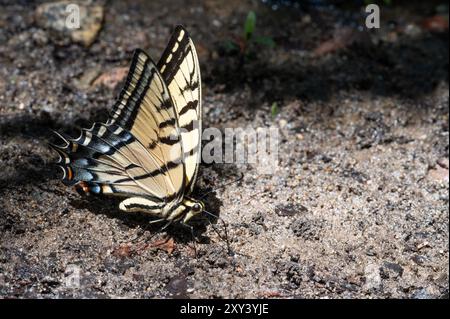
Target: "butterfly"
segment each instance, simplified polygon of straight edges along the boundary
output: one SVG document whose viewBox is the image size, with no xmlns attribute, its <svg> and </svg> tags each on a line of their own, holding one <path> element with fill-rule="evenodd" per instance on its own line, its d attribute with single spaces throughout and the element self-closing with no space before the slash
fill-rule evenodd
<svg viewBox="0 0 450 319">
<path fill-rule="evenodd" d="M 185 28 L 177 25 L 166 48 L 157 64 L 143 51 L 139 49 L 135 51 L 124 87 L 121 91 L 106 123 L 95 122 L 90 129 L 82 129 L 81 135 L 76 139 L 54 132 L 64 141 L 64 145 L 51 145 L 59 155 L 58 165 L 63 171 L 63 183 L 74 186 L 83 193 L 121 196 L 125 199 L 119 203 L 119 208 L 126 212 L 143 212 L 170 222 L 176 221 L 185 224 L 194 216 L 204 211 L 204 203 L 189 197 L 196 181 L 201 150 L 201 79 L 198 58 L 193 42 Z"/>
</svg>

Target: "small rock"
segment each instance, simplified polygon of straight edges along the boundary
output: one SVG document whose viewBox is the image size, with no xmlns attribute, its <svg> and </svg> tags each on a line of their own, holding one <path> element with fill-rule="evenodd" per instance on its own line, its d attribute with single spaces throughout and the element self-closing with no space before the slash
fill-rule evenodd
<svg viewBox="0 0 450 319">
<path fill-rule="evenodd" d="M 46 276 L 42 279 L 42 283 L 46 286 L 51 287 L 55 287 L 59 285 L 60 285 L 60 283 L 58 279 L 49 276 Z"/>
<path fill-rule="evenodd" d="M 285 205 L 277 205 L 275 208 L 275 213 L 279 216 L 291 216 L 295 215 L 299 213 L 304 213 L 308 211 L 308 209 L 304 206 L 299 204 L 295 204 L 289 203 Z"/>
<path fill-rule="evenodd" d="M 416 245 L 418 246 L 416 246 L 418 250 L 420 250 L 427 247 L 430 247 L 430 245 L 428 241 L 423 242 Z"/>
<path fill-rule="evenodd" d="M 438 289 L 437 290 L 435 286 L 427 286 L 429 287 L 422 288 L 415 291 L 412 296 L 412 299 L 434 299 L 439 298 L 441 294 L 440 293 Z"/>
<path fill-rule="evenodd" d="M 279 122 L 279 127 L 282 129 L 286 127 L 287 123 L 287 121 L 283 119 L 282 118 Z"/>
<path fill-rule="evenodd" d="M 88 47 L 94 42 L 101 28 L 104 14 L 104 10 L 103 6 L 92 3 L 89 1 L 82 1 L 61 1 L 46 3 L 39 5 L 35 11 L 37 24 L 41 27 L 52 32 L 52 35 L 57 42 L 63 41 L 64 38 L 69 37 L 72 41 Z M 77 12 L 79 13 L 79 26 L 75 23 Z M 72 16 L 76 17 L 71 20 Z"/>
<path fill-rule="evenodd" d="M 304 24 L 310 24 L 312 21 L 312 19 L 310 15 L 307 14 L 305 15 L 301 18 L 301 23 Z"/>
<path fill-rule="evenodd" d="M 404 33 L 409 36 L 414 37 L 420 36 L 422 33 L 422 29 L 418 26 L 414 24 L 411 23 L 406 26 L 404 30 Z"/>
<path fill-rule="evenodd" d="M 187 291 L 188 287 L 186 278 L 182 273 L 171 278 L 166 286 L 167 291 L 175 298 L 187 298 Z"/>
<path fill-rule="evenodd" d="M 41 46 L 43 46 L 47 44 L 48 42 L 48 37 L 46 33 L 42 30 L 39 29 L 32 33 L 32 38 L 36 45 Z"/>
<path fill-rule="evenodd" d="M 327 156 L 328 155 L 323 155 L 322 154 L 321 159 L 324 163 L 328 163 L 332 162 L 332 158 Z"/>
<path fill-rule="evenodd" d="M 423 265 L 425 261 L 426 260 L 424 256 L 420 255 L 414 255 L 412 258 L 412 259 L 415 263 L 419 265 Z"/>
<path fill-rule="evenodd" d="M 302 238 L 306 240 L 310 240 L 312 241 L 320 239 L 320 234 L 323 227 L 323 222 L 319 220 L 308 219 L 304 218 L 299 218 L 293 222 L 290 226 L 291 229 L 296 236 Z"/>
<path fill-rule="evenodd" d="M 418 290 L 412 295 L 412 299 L 430 299 L 431 297 L 426 290 L 427 289 L 423 289 L 425 288 Z"/>
<path fill-rule="evenodd" d="M 373 263 L 369 263 L 365 268 L 365 277 L 366 281 L 365 284 L 365 288 L 368 290 L 373 289 L 377 289 L 380 287 L 381 283 L 381 278 L 380 273 L 379 266 Z"/>
<path fill-rule="evenodd" d="M 434 279 L 434 282 L 440 286 L 445 288 L 446 287 L 448 286 L 449 279 L 447 274 L 444 273 L 438 276 L 438 277 Z"/>
<path fill-rule="evenodd" d="M 262 225 L 264 224 L 264 216 L 262 212 L 258 211 L 252 218 L 252 221 L 257 224 Z"/>
<path fill-rule="evenodd" d="M 399 264 L 390 262 L 385 262 L 383 267 L 394 272 L 400 276 L 400 278 L 403 274 L 404 270 Z"/>
<path fill-rule="evenodd" d="M 303 272 L 299 264 L 292 262 L 287 265 L 286 276 L 287 280 L 291 283 L 296 287 L 297 287 L 301 284 L 302 280 L 302 276 Z"/>
</svg>

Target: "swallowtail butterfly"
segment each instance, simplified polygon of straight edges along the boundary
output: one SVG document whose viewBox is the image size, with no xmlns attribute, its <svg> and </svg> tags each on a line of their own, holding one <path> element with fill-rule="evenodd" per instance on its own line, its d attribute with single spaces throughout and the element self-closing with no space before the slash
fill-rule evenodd
<svg viewBox="0 0 450 319">
<path fill-rule="evenodd" d="M 201 150 L 201 80 L 198 59 L 193 42 L 187 32 L 182 26 L 177 26 L 157 65 L 145 52 L 139 49 L 135 51 L 125 85 L 118 98 L 106 123 L 94 123 L 90 129 L 83 129 L 77 140 L 58 133 L 65 143 L 61 146 L 52 145 L 60 157 L 57 163 L 63 171 L 63 181 L 69 185 L 75 185 L 80 190 L 89 194 L 117 195 L 124 198 L 119 207 L 122 211 L 130 212 L 141 211 L 170 222 L 175 221 L 185 223 L 205 209 L 203 203 L 189 197 L 196 179 Z"/>
</svg>

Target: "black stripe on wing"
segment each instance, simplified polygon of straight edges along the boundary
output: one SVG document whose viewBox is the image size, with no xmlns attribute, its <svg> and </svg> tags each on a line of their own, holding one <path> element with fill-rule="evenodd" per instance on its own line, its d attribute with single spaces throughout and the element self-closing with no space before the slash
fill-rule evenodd
<svg viewBox="0 0 450 319">
<path fill-rule="evenodd" d="M 77 190 L 81 190 L 85 193 L 99 194 L 106 193 L 120 193 L 123 195 L 143 195 L 155 201 L 162 201 L 164 198 L 153 196 L 135 184 L 132 177 L 127 184 L 119 181 L 128 175 L 128 170 L 141 167 L 130 160 L 125 163 L 117 161 L 117 155 L 124 148 L 135 141 L 131 133 L 113 124 L 107 125 L 100 123 L 94 123 L 93 127 L 89 130 L 83 129 L 79 138 L 74 139 L 56 132 L 55 133 L 64 141 L 64 145 L 55 145 L 51 144 L 51 146 L 59 155 L 58 165 L 63 171 L 63 182 L 67 185 L 77 185 Z M 124 187 L 128 187 L 129 191 L 123 192 Z"/>
<path fill-rule="evenodd" d="M 108 123 L 114 123 L 126 129 L 131 129 L 144 99 L 152 83 L 157 75 L 157 70 L 149 56 L 145 52 L 140 49 L 136 49 L 134 53 L 130 69 L 125 84 L 111 113 L 111 117 Z M 169 109 L 173 107 L 170 99 L 163 99 L 164 92 L 155 92 L 154 97 L 158 99 L 159 103 L 155 107 L 157 112 Z"/>
<path fill-rule="evenodd" d="M 169 85 L 178 71 L 181 64 L 189 52 L 190 48 L 189 43 L 189 34 L 183 27 L 179 25 L 175 29 L 172 36 L 157 65 L 167 85 Z"/>
<path fill-rule="evenodd" d="M 152 68 L 147 55 L 142 50 L 136 50 L 133 57 L 132 64 L 128 75 L 126 83 L 114 107 L 112 116 L 114 123 L 126 129 L 130 129 L 139 109 L 140 103 L 137 103 L 147 91 L 149 86 L 155 75 L 156 70 Z"/>
<path fill-rule="evenodd" d="M 198 164 L 200 160 L 201 140 L 201 79 L 198 58 L 193 42 L 188 33 L 182 26 L 177 26 L 173 32 L 168 44 L 159 61 L 157 66 L 167 85 L 173 100 L 177 115 L 178 122 L 183 133 L 181 139 L 184 148 L 188 147 L 191 150 L 184 150 L 185 160 L 185 180 L 187 193 L 191 192 L 195 182 L 198 169 Z M 198 122 L 198 130 L 194 132 L 196 127 L 193 124 L 193 120 Z M 191 149 L 192 142 L 196 144 L 195 148 Z M 192 134 L 186 134 L 186 132 L 192 132 Z"/>
<path fill-rule="evenodd" d="M 131 169 L 138 166 L 134 163 L 130 163 L 126 166 L 122 166 L 122 164 L 116 161 L 113 156 L 119 150 L 117 149 L 133 142 L 134 138 L 129 132 L 122 130 L 116 135 L 112 129 L 105 125 L 100 123 L 95 123 L 91 129 L 87 130 L 83 130 L 79 138 L 75 139 L 69 137 L 55 132 L 64 142 L 64 145 L 55 145 L 51 144 L 52 148 L 58 153 L 59 157 L 57 163 L 64 171 L 63 181 L 67 184 L 72 185 L 80 181 L 91 182 L 96 181 L 96 171 L 111 175 L 123 175 L 127 169 Z M 102 165 L 102 169 L 96 169 Z"/>
<path fill-rule="evenodd" d="M 126 178 L 118 180 L 117 182 L 121 183 L 129 181 L 145 179 L 147 178 L 154 177 L 158 176 L 162 174 L 165 174 L 172 169 L 176 168 L 180 165 L 182 165 L 181 159 L 178 160 L 180 161 L 171 161 L 169 162 L 164 166 L 160 169 L 141 175 L 135 176 L 132 177 L 134 178 Z"/>
</svg>

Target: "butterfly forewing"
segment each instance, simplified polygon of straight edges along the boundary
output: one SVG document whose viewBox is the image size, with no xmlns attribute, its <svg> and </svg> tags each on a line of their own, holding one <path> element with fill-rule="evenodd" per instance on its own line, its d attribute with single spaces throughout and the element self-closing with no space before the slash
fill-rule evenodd
<svg viewBox="0 0 450 319">
<path fill-rule="evenodd" d="M 131 69 L 124 88 L 114 109 L 110 122 L 130 130 L 142 146 L 133 150 L 150 151 L 151 159 L 159 168 L 161 172 L 160 176 L 168 186 L 167 195 L 181 194 L 184 178 L 183 151 L 179 133 L 177 120 L 168 88 L 158 70 L 149 57 L 142 50 L 137 50 L 134 56 Z M 156 175 L 152 171 L 134 178 L 143 178 Z"/>
<path fill-rule="evenodd" d="M 184 152 L 185 169 L 186 179 L 186 188 L 187 192 L 191 192 L 195 182 L 198 166 L 200 160 L 201 144 L 201 82 L 200 71 L 197 54 L 192 40 L 189 36 L 186 30 L 182 27 L 178 26 L 173 33 L 167 47 L 158 63 L 158 67 L 169 89 L 176 111 L 181 132 L 181 136 Z"/>
</svg>

